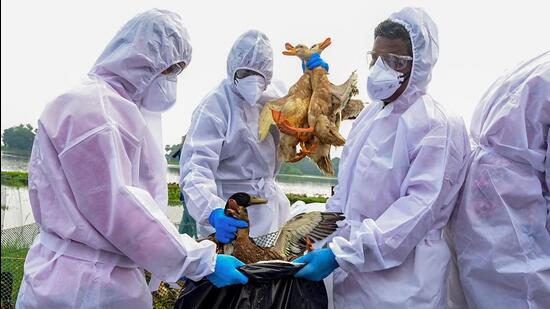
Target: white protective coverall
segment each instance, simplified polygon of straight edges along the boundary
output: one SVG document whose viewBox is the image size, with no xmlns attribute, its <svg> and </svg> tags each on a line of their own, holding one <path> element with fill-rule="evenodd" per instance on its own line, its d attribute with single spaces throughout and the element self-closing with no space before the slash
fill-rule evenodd
<svg viewBox="0 0 550 309">
<path fill-rule="evenodd" d="M 190 214 L 197 222 L 199 236 L 207 236 L 215 231 L 207 221 L 213 209 L 225 207 L 226 199 L 232 194 L 241 191 L 269 199 L 268 204 L 248 207 L 251 237 L 258 237 L 278 230 L 288 219 L 290 212 L 289 202 L 282 190 L 275 182 L 275 176 L 281 164 L 277 159 L 278 131 L 274 127 L 266 139 L 260 143 L 258 138 L 258 117 L 263 104 L 270 100 L 285 95 L 273 87 L 268 88 L 261 96 L 258 103 L 253 105 L 248 104 L 238 92 L 234 82 L 235 73 L 239 69 L 248 69 L 261 74 L 269 86 L 272 78 L 273 57 L 271 45 L 266 35 L 256 30 L 251 30 L 240 36 L 233 45 L 227 60 L 227 78 L 216 88 L 206 96 L 194 112 L 191 126 L 187 134 L 180 158 L 180 185 Z"/>
<path fill-rule="evenodd" d="M 450 234 L 455 246 L 460 279 L 469 308 L 498 308 L 537 309 L 550 308 L 550 236 L 549 232 L 550 178 L 550 52 L 546 52 L 506 73 L 491 86 L 477 107 L 471 125 L 471 134 L 474 145 L 471 162 L 460 199 L 449 225 Z"/>
<path fill-rule="evenodd" d="M 449 116 L 440 105 L 425 92 L 438 56 L 437 28 L 430 18 L 422 9 L 407 8 L 391 15 L 390 19 L 403 25 L 410 34 L 414 59 L 410 78 L 407 88 L 399 98 L 385 107 L 382 102 L 374 102 L 366 107 L 355 121 L 343 151 L 335 195 L 327 203 L 327 210 L 344 212 L 346 219 L 329 244 L 340 267 L 334 273 L 334 298 L 335 308 L 446 308 L 446 283 L 450 260 L 449 249 L 441 234 L 453 209 L 464 175 L 462 171 L 470 149 L 466 129 L 462 120 Z"/>
<path fill-rule="evenodd" d="M 186 235 L 180 235 L 161 209 L 167 206 L 166 162 L 139 110 L 140 96 L 157 75 L 175 63 L 190 61 L 191 49 L 187 34 L 178 15 L 167 11 L 151 10 L 132 19 L 116 35 L 96 62 L 87 79 L 71 90 L 50 102 L 40 117 L 29 168 L 29 187 L 32 210 L 41 232 L 28 254 L 25 264 L 25 272 L 17 302 L 17 308 L 152 308 L 152 299 L 141 267 L 150 271 L 162 280 L 173 282 L 183 276 L 197 280 L 213 272 L 215 264 L 215 244 L 208 241 L 198 243 Z"/>
</svg>

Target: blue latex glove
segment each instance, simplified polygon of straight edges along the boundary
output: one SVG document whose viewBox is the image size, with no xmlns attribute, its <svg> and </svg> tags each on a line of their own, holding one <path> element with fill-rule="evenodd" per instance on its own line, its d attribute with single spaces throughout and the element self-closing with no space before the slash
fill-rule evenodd
<svg viewBox="0 0 550 309">
<path fill-rule="evenodd" d="M 297 272 L 294 276 L 300 278 L 304 278 L 313 281 L 319 281 L 325 278 L 329 275 L 339 266 L 333 253 L 329 248 L 322 248 L 324 249 L 315 250 L 305 255 L 294 260 L 293 262 L 298 263 L 307 263 L 301 270 Z"/>
<path fill-rule="evenodd" d="M 305 73 L 306 65 L 309 70 L 312 70 L 320 66 L 324 68 L 328 73 L 329 69 L 329 65 L 322 59 L 318 53 L 314 53 L 307 62 L 307 63 L 304 64 L 303 60 L 302 63 L 302 68 Z"/>
<path fill-rule="evenodd" d="M 245 264 L 236 258 L 228 255 L 218 254 L 216 258 L 216 263 L 215 268 L 215 272 L 207 276 L 207 279 L 218 288 L 224 287 L 229 285 L 240 284 L 245 284 L 248 282 L 248 278 L 238 270 L 238 267 L 245 265 Z"/>
<path fill-rule="evenodd" d="M 243 228 L 248 227 L 248 223 L 244 221 L 236 219 L 226 215 L 225 214 L 223 209 L 220 208 L 213 210 L 209 217 L 209 223 L 215 228 L 216 232 L 216 239 L 220 242 L 225 244 L 229 243 L 236 238 L 236 232 L 238 228 Z"/>
</svg>

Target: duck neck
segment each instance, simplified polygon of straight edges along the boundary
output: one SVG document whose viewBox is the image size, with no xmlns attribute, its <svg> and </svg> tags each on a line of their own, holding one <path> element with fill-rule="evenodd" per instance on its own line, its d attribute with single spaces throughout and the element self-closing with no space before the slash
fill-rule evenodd
<svg viewBox="0 0 550 309">
<path fill-rule="evenodd" d="M 235 237 L 239 240 L 242 240 L 249 239 L 249 229 L 248 227 L 246 228 L 242 228 L 238 229 L 237 233 L 237 237 Z"/>
<path fill-rule="evenodd" d="M 319 84 L 322 84 L 327 77 L 326 76 L 327 73 L 325 69 L 321 67 L 317 67 L 312 70 L 312 74 L 311 83 L 312 88 L 316 88 Z"/>
</svg>

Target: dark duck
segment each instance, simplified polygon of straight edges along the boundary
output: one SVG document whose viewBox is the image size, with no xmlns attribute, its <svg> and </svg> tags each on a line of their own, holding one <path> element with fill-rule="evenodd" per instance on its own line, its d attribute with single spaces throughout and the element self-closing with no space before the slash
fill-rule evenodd
<svg viewBox="0 0 550 309">
<path fill-rule="evenodd" d="M 218 247 L 218 253 L 223 254 L 229 254 L 234 256 L 243 262 L 249 264 L 264 261 L 275 260 L 290 261 L 297 257 L 302 255 L 307 251 L 311 250 L 313 242 L 321 240 L 333 233 L 337 228 L 336 222 L 344 219 L 343 213 L 314 211 L 307 213 L 299 214 L 289 220 L 281 229 L 273 246 L 271 247 L 262 247 L 257 245 L 249 236 L 249 228 L 242 228 L 237 231 L 237 235 L 234 241 L 225 245 L 215 241 L 215 234 L 209 236 L 208 239 L 217 243 Z M 240 192 L 232 195 L 228 200 L 225 206 L 224 212 L 227 215 L 243 221 L 249 222 L 247 207 L 251 205 L 259 205 L 266 204 L 267 200 L 260 198 L 251 196 L 246 193 Z"/>
</svg>

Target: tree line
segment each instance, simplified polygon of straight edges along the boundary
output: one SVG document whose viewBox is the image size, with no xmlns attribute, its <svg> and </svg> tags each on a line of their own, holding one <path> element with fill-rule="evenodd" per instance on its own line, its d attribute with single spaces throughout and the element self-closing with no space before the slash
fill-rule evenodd
<svg viewBox="0 0 550 309">
<path fill-rule="evenodd" d="M 28 124 L 25 125 L 21 124 L 20 125 L 11 127 L 4 130 L 2 134 L 2 148 L 8 150 L 12 150 L 26 152 L 30 153 L 31 152 L 34 140 L 37 130 L 32 125 Z"/>
</svg>

